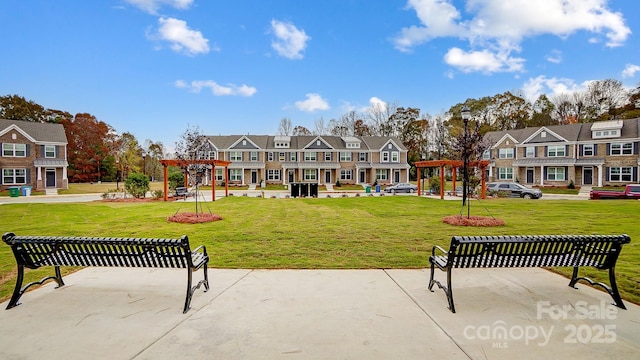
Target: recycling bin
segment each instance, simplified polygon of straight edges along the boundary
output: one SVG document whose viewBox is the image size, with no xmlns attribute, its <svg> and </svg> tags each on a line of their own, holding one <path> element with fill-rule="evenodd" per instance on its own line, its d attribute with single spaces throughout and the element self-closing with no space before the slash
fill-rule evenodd
<svg viewBox="0 0 640 360">
<path fill-rule="evenodd" d="M 31 195 L 32 187 L 33 186 L 22 186 L 22 195 L 25 196 L 29 196 Z"/>
</svg>

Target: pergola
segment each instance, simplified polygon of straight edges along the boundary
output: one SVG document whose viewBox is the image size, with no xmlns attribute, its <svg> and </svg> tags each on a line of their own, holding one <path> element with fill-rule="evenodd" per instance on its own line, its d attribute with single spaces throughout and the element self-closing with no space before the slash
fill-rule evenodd
<svg viewBox="0 0 640 360">
<path fill-rule="evenodd" d="M 164 188 L 164 201 L 168 201 L 168 176 L 167 167 L 172 166 L 183 167 L 189 165 L 197 164 L 210 165 L 212 166 L 212 201 L 215 201 L 215 181 L 214 179 L 216 166 L 223 166 L 225 170 L 224 172 L 225 188 L 225 196 L 229 197 L 228 186 L 228 167 L 231 163 L 230 161 L 197 159 L 191 160 L 165 159 L 159 161 L 163 166 Z M 185 186 L 188 186 L 188 172 L 185 177 Z"/>
<path fill-rule="evenodd" d="M 441 199 L 444 199 L 445 169 L 448 166 L 452 168 L 453 188 L 455 192 L 456 184 L 456 169 L 464 165 L 462 160 L 429 160 L 425 161 L 419 161 L 414 163 L 417 169 L 418 179 L 418 194 L 421 195 L 421 168 L 427 168 L 440 167 L 440 195 Z M 486 198 L 486 175 L 485 168 L 489 165 L 489 161 L 485 160 L 476 160 L 467 162 L 469 166 L 479 168 L 481 171 L 481 198 Z"/>
</svg>

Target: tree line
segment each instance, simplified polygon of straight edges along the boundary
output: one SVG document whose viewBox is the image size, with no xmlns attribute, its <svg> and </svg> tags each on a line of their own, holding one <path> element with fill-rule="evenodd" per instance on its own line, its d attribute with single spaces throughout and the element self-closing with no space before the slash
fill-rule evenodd
<svg viewBox="0 0 640 360">
<path fill-rule="evenodd" d="M 327 122 L 322 118 L 315 120 L 312 130 L 300 125 L 294 126 L 290 118 L 281 118 L 277 132 L 282 135 L 386 136 L 397 137 L 408 150 L 408 161 L 410 165 L 420 160 L 441 159 L 461 159 L 461 146 L 464 124 L 461 115 L 462 107 L 467 106 L 471 111 L 468 127 L 472 133 L 469 138 L 478 139 L 487 132 L 531 127 L 593 122 L 614 119 L 640 118 L 640 86 L 630 90 L 624 88 L 620 81 L 612 79 L 592 81 L 585 89 L 550 97 L 542 93 L 532 104 L 517 90 L 475 99 L 471 98 L 453 105 L 445 113 L 433 115 L 421 112 L 418 107 L 402 107 L 395 103 L 380 102 L 360 112 L 351 111 Z M 125 179 L 129 173 L 143 173 L 154 178 L 162 177 L 162 167 L 159 162 L 163 157 L 184 157 L 188 154 L 165 154 L 163 143 L 146 140 L 141 145 L 132 133 L 125 132 L 120 134 L 109 125 L 89 113 L 79 113 L 72 115 L 68 112 L 44 107 L 19 95 L 0 96 L 0 118 L 29 121 L 61 123 L 64 127 L 68 141 L 69 182 L 82 182 L 112 181 Z M 195 131 L 187 129 L 182 141 Z M 178 151 L 189 146 L 175 146 Z M 471 160 L 482 155 L 478 153 L 471 156 Z M 481 151 L 483 146 L 471 147 Z M 412 177 L 416 169 L 412 166 Z"/>
</svg>

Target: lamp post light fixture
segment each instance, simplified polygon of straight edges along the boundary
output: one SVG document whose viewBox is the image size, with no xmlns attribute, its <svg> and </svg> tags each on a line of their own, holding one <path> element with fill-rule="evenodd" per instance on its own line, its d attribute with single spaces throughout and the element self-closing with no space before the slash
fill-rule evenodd
<svg viewBox="0 0 640 360">
<path fill-rule="evenodd" d="M 116 160 L 116 180 L 117 190 L 119 190 L 119 160 Z"/>
<path fill-rule="evenodd" d="M 470 153 L 468 141 L 468 124 L 470 117 L 471 113 L 469 108 L 465 104 L 461 110 L 461 115 L 464 123 L 463 144 L 462 154 L 463 160 L 463 199 L 462 203 L 463 207 L 467 204 L 467 217 L 470 218 L 470 209 L 468 199 L 468 187 L 469 183 L 468 166 L 469 159 Z"/>
<path fill-rule="evenodd" d="M 143 176 L 144 174 L 146 178 L 146 161 L 147 155 L 144 151 L 142 156 L 143 160 Z"/>
</svg>

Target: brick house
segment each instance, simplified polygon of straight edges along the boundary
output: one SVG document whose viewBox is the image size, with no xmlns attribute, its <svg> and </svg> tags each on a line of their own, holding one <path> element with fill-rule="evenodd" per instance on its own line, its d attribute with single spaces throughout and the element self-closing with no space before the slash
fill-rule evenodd
<svg viewBox="0 0 640 360">
<path fill-rule="evenodd" d="M 2 174 L 0 178 L 0 188 L 5 190 L 11 187 L 27 185 L 37 189 L 53 188 L 60 189 L 68 189 L 67 168 L 67 140 L 63 125 L 59 124 L 0 119 L 0 146 L 2 150 L 0 157 L 0 167 Z"/>
<path fill-rule="evenodd" d="M 287 184 L 297 182 L 324 184 L 333 184 L 339 181 L 343 184 L 371 184 L 376 181 L 380 184 L 386 184 L 409 181 L 409 167 L 407 160 L 407 150 L 397 138 L 389 137 L 290 136 L 244 135 L 230 135 L 226 136 L 208 136 L 210 147 L 208 154 L 201 155 L 209 159 L 231 161 L 229 168 L 229 184 L 258 184 L 262 181 L 272 184 Z M 215 179 L 218 184 L 224 180 L 223 169 L 216 169 Z"/>
<path fill-rule="evenodd" d="M 603 121 L 599 122 L 537 127 L 487 133 L 485 137 L 491 145 L 482 158 L 490 161 L 487 177 L 490 181 L 516 181 L 523 184 L 539 186 L 566 186 L 572 181 L 576 186 L 591 185 L 595 186 L 618 185 L 638 182 L 640 160 L 638 149 L 640 141 L 640 118 L 635 119 Z"/>
</svg>

